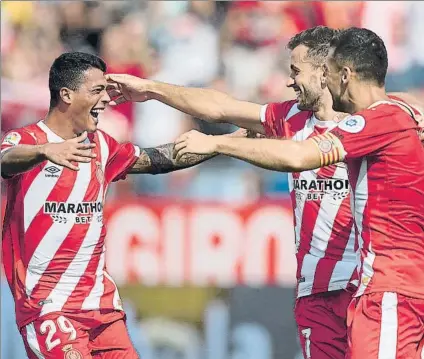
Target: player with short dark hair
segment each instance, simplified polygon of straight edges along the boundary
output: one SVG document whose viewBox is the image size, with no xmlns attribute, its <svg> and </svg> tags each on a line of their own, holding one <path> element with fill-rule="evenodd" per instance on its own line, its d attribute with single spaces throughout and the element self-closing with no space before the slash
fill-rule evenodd
<svg viewBox="0 0 424 359">
<path fill-rule="evenodd" d="M 368 29 L 356 28 L 351 28 L 337 33 L 330 43 L 330 47 L 335 51 L 332 57 L 341 67 L 344 64 L 350 64 L 354 67 L 359 79 L 364 82 L 372 81 L 380 87 L 384 86 L 388 67 L 388 60 L 386 47 L 382 39 L 375 33 Z"/>
<path fill-rule="evenodd" d="M 288 150 L 287 154 L 292 158 L 289 169 L 297 171 L 289 174 L 289 185 L 293 206 L 298 268 L 297 273 L 297 299 L 295 311 L 301 345 L 306 358 L 325 359 L 344 358 L 347 346 L 346 314 L 353 287 L 357 284 L 354 220 L 350 210 L 350 189 L 345 164 L 337 163 L 320 169 L 304 171 L 297 159 L 297 152 Z M 291 54 L 291 73 L 286 86 L 292 87 L 297 96 L 296 100 L 269 104 L 264 106 L 234 99 L 224 93 L 210 89 L 187 88 L 140 79 L 126 75 L 108 75 L 109 80 L 117 84 L 118 90 L 114 92 L 113 102 L 158 100 L 189 114 L 213 122 L 229 122 L 274 137 L 303 141 L 330 131 L 347 115 L 333 111 L 331 94 L 326 87 L 325 66 L 330 47 L 330 42 L 339 31 L 319 26 L 296 34 L 287 44 Z M 249 152 L 256 151 L 258 142 L 249 141 Z M 399 94 L 396 100 L 403 106 L 408 106 L 401 100 L 406 94 Z M 206 143 L 214 137 L 203 137 Z M 267 166 L 276 169 L 276 162 Z"/>
<path fill-rule="evenodd" d="M 232 156 L 269 169 L 295 172 L 309 170 L 335 164 L 344 161 L 347 166 L 352 193 L 352 206 L 361 258 L 359 287 L 348 310 L 348 329 L 349 351 L 346 357 L 351 359 L 406 358 L 419 358 L 423 356 L 422 348 L 424 344 L 424 197 L 424 151 L 418 135 L 414 111 L 405 104 L 401 104 L 387 96 L 384 86 L 385 67 L 387 55 L 383 41 L 374 33 L 366 29 L 352 28 L 340 33 L 330 50 L 325 71 L 326 83 L 336 108 L 353 114 L 340 121 L 336 127 L 330 131 L 300 142 L 265 139 L 224 139 L 219 136 L 206 136 L 195 131 L 182 135 L 176 142 L 177 158 L 186 153 L 220 153 Z M 365 74 L 380 66 L 380 72 L 367 78 Z"/>
<path fill-rule="evenodd" d="M 331 57 L 334 68 L 340 71 L 346 71 L 349 67 L 354 69 L 356 77 L 363 83 L 372 83 L 378 88 L 384 87 L 388 66 L 388 61 L 387 52 L 383 40 L 375 33 L 367 29 L 352 28 L 339 33 L 331 41 L 330 46 L 333 52 Z M 337 111 L 346 111 L 351 113 L 355 112 L 346 97 L 348 92 L 342 92 L 345 88 L 339 88 L 340 93 L 333 97 L 333 108 Z M 343 104 L 339 102 L 343 100 Z"/>
<path fill-rule="evenodd" d="M 97 129 L 100 114 L 111 100 L 106 90 L 107 84 L 104 74 L 107 65 L 99 58 L 89 54 L 74 52 L 61 55 L 54 62 L 50 71 L 49 85 L 52 98 L 49 112 L 44 120 L 7 133 L 1 145 L 1 172 L 7 186 L 7 203 L 2 236 L 2 256 L 6 276 L 15 301 L 17 323 L 23 338 L 29 359 L 71 358 L 134 359 L 138 358 L 127 333 L 123 309 L 116 285 L 106 270 L 104 241 L 106 232 L 103 222 L 103 207 L 108 186 L 113 182 L 125 178 L 127 173 L 165 173 L 197 164 L 211 156 L 189 156 L 178 162 L 172 158 L 173 143 L 153 148 L 141 149 L 130 143 L 119 144 L 112 137 Z"/>
<path fill-rule="evenodd" d="M 337 164 L 318 170 L 289 174 L 289 186 L 293 205 L 298 267 L 297 301 L 295 311 L 301 345 L 306 357 L 321 358 L 343 358 L 347 347 L 346 314 L 352 292 L 357 284 L 355 241 L 355 234 L 351 212 L 348 178 L 344 164 Z M 289 138 L 299 141 L 330 131 L 346 114 L 333 112 L 331 95 L 325 85 L 325 63 L 331 41 L 339 31 L 321 26 L 300 32 L 290 40 L 287 47 L 291 50 L 291 73 L 286 86 L 293 88 L 297 96 L 296 100 L 262 105 L 236 100 L 225 94 L 211 89 L 187 88 L 139 79 L 125 75 L 110 75 L 108 79 L 120 85 L 120 90 L 113 94 L 115 103 L 128 100 L 141 101 L 156 99 L 192 115 L 214 122 L 230 122 L 265 134 L 269 137 Z"/>
<path fill-rule="evenodd" d="M 51 66 L 49 73 L 50 106 L 50 110 L 57 106 L 60 100 L 60 90 L 66 87 L 74 91 L 78 89 L 84 80 L 85 72 L 90 69 L 99 69 L 102 73 L 106 72 L 107 67 L 105 62 L 100 58 L 87 53 L 78 52 L 66 53 L 61 55 L 55 60 Z"/>
<path fill-rule="evenodd" d="M 308 49 L 307 53 L 307 57 L 311 59 L 311 64 L 316 67 L 322 66 L 325 62 L 328 55 L 329 46 L 335 37 L 339 32 L 338 30 L 323 26 L 318 26 L 303 31 L 293 36 L 288 42 L 287 47 L 290 51 L 292 51 L 299 46 L 302 45 L 306 46 Z"/>
</svg>

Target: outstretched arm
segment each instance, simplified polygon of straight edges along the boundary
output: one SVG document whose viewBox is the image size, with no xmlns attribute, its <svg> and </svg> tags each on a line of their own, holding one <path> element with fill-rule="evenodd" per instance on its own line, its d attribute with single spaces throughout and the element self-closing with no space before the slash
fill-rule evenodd
<svg viewBox="0 0 424 359">
<path fill-rule="evenodd" d="M 187 154 L 178 159 L 173 158 L 174 143 L 170 143 L 152 148 L 141 149 L 141 153 L 138 159 L 128 173 L 136 174 L 140 173 L 157 174 L 162 174 L 194 166 L 217 155 L 215 154 L 200 155 L 198 154 Z"/>
<path fill-rule="evenodd" d="M 239 101 L 227 94 L 213 89 L 193 88 L 178 86 L 170 84 L 138 78 L 130 75 L 120 74 L 109 74 L 105 76 L 110 84 L 109 93 L 113 99 L 111 105 L 119 104 L 128 101 L 141 102 L 153 99 L 157 100 L 192 116 L 200 118 L 210 122 L 224 122 L 231 123 L 243 128 L 247 128 L 263 134 L 264 130 L 260 119 L 261 105 L 244 101 Z"/>
<path fill-rule="evenodd" d="M 321 167 L 320 162 L 320 155 L 317 147 L 315 143 L 311 141 L 296 142 L 291 140 L 269 139 L 261 139 L 257 140 L 249 139 L 232 139 L 228 140 L 221 137 L 217 142 L 217 150 L 216 152 L 243 160 L 260 167 L 272 170 L 284 172 L 299 172 L 314 169 Z"/>
<path fill-rule="evenodd" d="M 175 143 L 175 150 L 174 155 L 177 160 L 188 153 L 206 154 L 211 153 L 220 153 L 246 161 L 260 167 L 272 170 L 286 172 L 299 172 L 313 169 L 339 162 L 343 159 L 344 154 L 340 151 L 335 149 L 337 145 L 335 136 L 330 137 L 326 135 L 320 136 L 300 142 L 290 140 L 268 139 L 228 138 L 221 136 L 208 136 L 195 131 L 191 131 L 184 134 L 177 139 Z"/>
<path fill-rule="evenodd" d="M 162 145 L 152 148 L 141 149 L 140 156 L 128 173 L 137 173 L 160 174 L 166 173 L 194 166 L 214 157 L 218 154 L 217 153 L 205 154 L 198 154 L 188 153 L 177 159 L 173 156 L 174 148 L 174 143 L 171 143 Z M 221 136 L 227 138 L 246 137 L 256 137 L 256 134 L 244 129 L 240 129 L 232 133 Z"/>
</svg>

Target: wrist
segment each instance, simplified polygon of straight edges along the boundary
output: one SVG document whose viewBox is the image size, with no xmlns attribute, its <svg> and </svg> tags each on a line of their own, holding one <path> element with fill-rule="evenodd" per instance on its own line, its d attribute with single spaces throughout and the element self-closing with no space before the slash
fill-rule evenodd
<svg viewBox="0 0 424 359">
<path fill-rule="evenodd" d="M 217 136 L 213 136 L 214 138 L 214 148 L 216 153 L 223 153 L 227 147 L 228 142 L 231 140 L 231 136 L 219 135 Z"/>
<path fill-rule="evenodd" d="M 36 146 L 36 154 L 37 158 L 38 158 L 43 161 L 46 160 L 47 160 L 47 153 L 48 145 L 50 144 L 43 144 L 45 145 L 40 145 Z"/>
<path fill-rule="evenodd" d="M 163 93 L 161 85 L 163 85 L 160 83 L 152 80 L 148 80 L 148 82 L 146 84 L 145 88 L 148 98 L 151 99 L 160 101 L 161 98 L 163 98 Z"/>
</svg>

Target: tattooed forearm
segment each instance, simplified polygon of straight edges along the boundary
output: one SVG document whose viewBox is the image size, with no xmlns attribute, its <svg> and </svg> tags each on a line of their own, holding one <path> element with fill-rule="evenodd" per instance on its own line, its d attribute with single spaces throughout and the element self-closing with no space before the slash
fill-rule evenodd
<svg viewBox="0 0 424 359">
<path fill-rule="evenodd" d="M 171 172 L 180 169 L 191 167 L 215 156 L 216 155 L 209 155 L 187 154 L 178 161 L 173 158 L 173 150 L 174 144 L 170 143 L 153 148 L 148 148 L 142 149 L 139 158 L 129 172 L 130 173 L 140 173 L 159 174 Z"/>
</svg>

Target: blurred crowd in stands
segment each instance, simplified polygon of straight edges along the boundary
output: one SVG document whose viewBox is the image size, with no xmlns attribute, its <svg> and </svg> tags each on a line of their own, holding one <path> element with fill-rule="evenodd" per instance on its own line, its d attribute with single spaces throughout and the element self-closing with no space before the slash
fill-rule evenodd
<svg viewBox="0 0 424 359">
<path fill-rule="evenodd" d="M 164 1 L 122 0 L 115 1 L 2 1 L 1 24 L 1 48 L 2 132 L 43 118 L 49 106 L 48 71 L 53 59 L 65 51 L 83 51 L 100 55 L 107 62 L 109 72 L 127 73 L 139 76 L 187 86 L 211 87 L 230 93 L 237 98 L 262 103 L 287 100 L 293 97 L 292 90 L 285 87 L 288 74 L 288 54 L 285 45 L 292 35 L 311 26 L 322 25 L 338 28 L 353 26 L 367 27 L 377 32 L 386 42 L 390 59 L 387 87 L 390 91 L 424 92 L 424 51 L 421 44 L 424 33 L 424 2 L 400 1 L 340 1 L 334 2 L 312 1 Z M 239 161 L 226 158 L 217 158 L 192 169 L 159 176 L 138 176 L 114 188 L 114 195 L 136 193 L 180 198 L 237 200 L 250 201 L 263 196 L 286 195 L 286 175 L 257 169 Z M 235 130 L 230 125 L 210 125 L 197 119 L 192 119 L 160 103 L 151 101 L 143 104 L 125 104 L 103 113 L 100 127 L 120 141 L 131 140 L 143 147 L 149 147 L 171 142 L 180 134 L 194 127 L 213 134 Z"/>
</svg>

